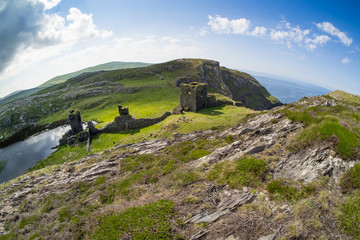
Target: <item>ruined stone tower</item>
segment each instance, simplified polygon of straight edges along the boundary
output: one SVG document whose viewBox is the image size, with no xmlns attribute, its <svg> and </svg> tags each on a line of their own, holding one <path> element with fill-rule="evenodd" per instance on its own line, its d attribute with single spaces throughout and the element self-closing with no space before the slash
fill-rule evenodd
<svg viewBox="0 0 360 240">
<path fill-rule="evenodd" d="M 128 116 L 129 115 L 129 111 L 128 107 L 124 107 L 123 109 L 123 106 L 119 105 L 118 104 L 118 108 L 120 116 Z"/>
<path fill-rule="evenodd" d="M 80 111 L 76 111 L 72 110 L 69 113 L 69 119 L 72 132 L 73 136 L 74 135 L 78 133 L 83 131 L 83 129 L 81 117 Z"/>
<path fill-rule="evenodd" d="M 184 83 L 180 85 L 180 104 L 183 109 L 187 111 L 197 112 L 199 110 L 207 107 L 207 86 L 209 86 L 205 83 L 193 82 L 192 83 L 186 84 Z"/>
</svg>

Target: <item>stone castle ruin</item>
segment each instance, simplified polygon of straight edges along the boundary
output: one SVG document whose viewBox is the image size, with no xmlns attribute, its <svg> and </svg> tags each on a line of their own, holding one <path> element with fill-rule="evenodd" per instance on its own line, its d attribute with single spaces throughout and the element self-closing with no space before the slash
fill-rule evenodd
<svg viewBox="0 0 360 240">
<path fill-rule="evenodd" d="M 73 135 L 78 134 L 78 133 L 83 131 L 84 130 L 82 124 L 81 115 L 79 111 L 77 111 L 71 110 L 69 113 L 69 119 L 71 130 Z"/>
<path fill-rule="evenodd" d="M 166 112 L 161 116 L 157 118 L 148 118 L 134 119 L 129 113 L 129 108 L 118 105 L 119 116 L 115 117 L 114 121 L 106 125 L 99 129 L 95 127 L 92 122 L 87 122 L 87 129 L 84 131 L 80 112 L 72 110 L 69 113 L 69 120 L 71 128 L 59 141 L 60 145 L 70 144 L 71 145 L 81 142 L 88 141 L 88 147 L 90 143 L 91 136 L 96 134 L 118 132 L 129 129 L 135 129 L 149 126 L 158 123 L 162 121 L 172 114 L 170 112 Z M 228 105 L 243 106 L 242 102 L 237 102 L 230 99 L 229 100 L 223 99 L 218 99 L 212 94 L 208 94 L 207 89 L 208 85 L 206 83 L 192 82 L 188 84 L 182 83 L 180 86 L 180 105 L 174 108 L 173 114 L 180 114 L 186 111 L 196 112 L 204 108 L 214 107 L 224 105 Z"/>
<path fill-rule="evenodd" d="M 87 129 L 83 131 L 83 127 L 81 119 L 81 115 L 79 111 L 71 110 L 69 114 L 69 119 L 71 130 L 66 133 L 59 141 L 60 146 L 66 144 L 73 145 L 77 143 L 82 142 L 88 141 L 89 144 L 91 136 L 101 133 L 119 132 L 123 130 L 140 128 L 149 126 L 157 123 L 162 121 L 172 114 L 170 112 L 166 112 L 161 116 L 157 118 L 147 118 L 135 119 L 129 114 L 129 110 L 127 107 L 123 108 L 120 104 L 118 108 L 120 116 L 116 116 L 113 122 L 110 123 L 98 130 L 91 121 L 87 123 Z"/>
<path fill-rule="evenodd" d="M 182 83 L 180 86 L 180 105 L 185 111 L 189 111 L 196 112 L 201 109 L 207 107 L 208 103 L 207 98 L 208 98 L 207 91 L 207 86 L 209 86 L 205 83 L 191 82 L 193 83 L 186 84 Z"/>
<path fill-rule="evenodd" d="M 192 82 L 187 84 L 183 82 L 180 86 L 180 105 L 173 109 L 173 114 L 180 114 L 186 111 L 196 112 L 204 108 L 217 107 L 215 106 L 228 105 L 243 106 L 243 103 L 237 101 L 222 99 L 217 99 L 213 94 L 208 94 L 207 89 L 208 85 L 205 83 L 196 82 Z"/>
<path fill-rule="evenodd" d="M 71 129 L 66 133 L 65 133 L 59 141 L 60 146 L 61 145 L 65 145 L 66 144 L 73 145 L 78 142 L 82 142 L 87 141 L 90 137 L 90 136 L 89 132 L 83 129 L 83 124 L 80 111 L 76 111 L 72 110 L 69 113 L 69 121 Z"/>
</svg>

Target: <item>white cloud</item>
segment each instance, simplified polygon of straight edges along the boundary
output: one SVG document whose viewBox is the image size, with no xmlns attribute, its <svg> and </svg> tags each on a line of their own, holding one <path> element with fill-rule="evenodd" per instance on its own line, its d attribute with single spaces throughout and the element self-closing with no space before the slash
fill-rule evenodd
<svg viewBox="0 0 360 240">
<path fill-rule="evenodd" d="M 208 17 L 209 19 L 208 25 L 211 27 L 212 31 L 216 32 L 217 33 L 229 33 L 231 32 L 231 28 L 229 22 L 230 22 L 227 18 L 223 18 L 218 15 L 215 18 L 209 15 Z"/>
<path fill-rule="evenodd" d="M 233 34 L 246 35 L 258 37 L 264 36 L 267 30 L 265 27 L 255 27 L 252 31 L 250 30 L 251 24 L 250 20 L 246 19 L 247 18 L 242 18 L 230 20 L 227 18 L 222 17 L 218 15 L 217 14 L 215 17 L 208 15 L 209 20 L 208 24 L 213 32 L 220 34 Z M 200 35 L 204 35 L 207 33 L 206 29 L 202 28 L 200 32 Z"/>
<path fill-rule="evenodd" d="M 44 13 L 45 7 L 51 8 L 61 1 L 55 0 L 32 0 L 32 2 L 27 0 L 20 0 L 27 4 L 22 8 L 30 13 L 36 12 L 37 13 L 28 17 L 25 27 L 16 25 L 15 24 L 19 19 L 23 18 L 21 11 L 15 11 L 16 7 L 21 6 L 20 2 L 8 4 L 3 10 L 12 13 L 12 17 L 6 25 L 6 28 L 0 29 L 0 36 L 3 30 L 5 38 L 0 40 L 5 49 L 10 50 L 0 52 L 3 59 L 0 65 L 0 81 L 12 76 L 22 71 L 47 58 L 58 55 L 62 52 L 80 41 L 91 39 L 97 37 L 105 38 L 113 35 L 112 31 L 99 30 L 93 21 L 92 14 L 85 14 L 76 8 L 71 8 L 66 18 L 61 16 L 56 13 L 52 14 Z M 9 29 L 11 28 L 14 36 L 8 35 Z"/>
<path fill-rule="evenodd" d="M 255 27 L 253 31 L 249 33 L 249 35 L 257 37 L 261 37 L 265 35 L 267 31 L 268 30 L 264 27 Z"/>
<path fill-rule="evenodd" d="M 344 58 L 344 60 L 343 58 L 341 62 L 344 64 L 350 63 L 352 61 L 347 57 Z"/>
<path fill-rule="evenodd" d="M 247 33 L 248 30 L 250 26 L 250 21 L 244 18 L 239 18 L 241 19 L 231 20 L 230 22 L 230 26 L 232 29 L 232 33 L 237 34 L 243 34 Z"/>
<path fill-rule="evenodd" d="M 92 38 L 97 37 L 110 37 L 113 33 L 110 31 L 98 30 L 92 19 L 92 14 L 86 14 L 82 13 L 79 9 L 75 8 L 70 8 L 68 16 L 67 14 L 66 19 L 56 14 L 49 15 L 45 15 L 42 22 L 42 28 L 38 34 L 40 42 L 52 42 L 53 44 L 68 43 L 75 42 Z"/>
<path fill-rule="evenodd" d="M 318 45 L 322 46 L 331 39 L 331 38 L 326 35 L 314 35 L 314 37 L 313 39 L 309 38 L 306 38 L 305 41 L 305 45 L 308 50 L 312 51 L 317 48 Z"/>
<path fill-rule="evenodd" d="M 316 36 L 315 39 L 312 40 L 312 41 L 314 44 L 323 45 L 328 41 L 331 40 L 329 39 L 331 38 L 326 35 L 319 35 L 321 36 Z"/>
<path fill-rule="evenodd" d="M 351 45 L 353 41 L 351 38 L 347 37 L 345 33 L 340 31 L 340 30 L 335 27 L 329 22 L 323 22 L 321 23 L 317 23 L 316 26 L 320 29 L 333 36 L 335 36 L 339 38 L 342 43 L 346 46 L 350 46 Z"/>
<path fill-rule="evenodd" d="M 207 27 L 202 27 L 199 32 L 198 34 L 201 36 L 206 36 L 208 32 L 206 28 Z"/>
<path fill-rule="evenodd" d="M 285 31 L 277 31 L 273 29 L 271 31 L 270 37 L 271 35 L 271 39 L 276 41 L 283 40 L 288 37 L 289 33 Z"/>
<path fill-rule="evenodd" d="M 166 36 L 164 37 L 159 38 L 161 39 L 161 42 L 165 42 L 166 44 L 166 42 L 174 44 L 181 42 L 181 40 L 177 38 L 173 37 Z"/>
<path fill-rule="evenodd" d="M 310 32 L 309 28 L 304 30 L 297 26 L 293 26 L 288 22 L 286 20 L 282 20 L 275 29 L 271 29 L 270 36 L 272 40 L 280 42 L 285 44 L 290 48 L 291 48 L 293 43 L 297 43 L 300 47 L 302 45 L 305 38 Z"/>
<path fill-rule="evenodd" d="M 234 34 L 251 36 L 256 37 L 269 38 L 274 41 L 285 45 L 289 48 L 293 48 L 294 45 L 312 51 L 321 46 L 323 46 L 332 39 L 331 36 L 338 37 L 345 46 L 350 46 L 353 40 L 345 34 L 328 22 L 325 22 L 316 24 L 318 29 L 308 29 L 293 25 L 283 18 L 275 28 L 267 28 L 259 26 L 253 27 L 252 28 L 250 20 L 244 18 L 234 19 L 232 20 L 218 15 L 214 16 L 209 15 L 208 28 L 204 27 L 199 31 L 199 36 L 205 36 L 210 31 L 219 34 Z M 318 28 L 330 34 L 330 36 L 325 34 L 320 34 Z M 313 31 L 312 37 L 310 35 L 311 31 Z"/>
<path fill-rule="evenodd" d="M 60 0 L 37 0 L 40 2 L 44 4 L 45 8 L 45 10 L 54 8 L 56 6 L 62 1 Z"/>
</svg>

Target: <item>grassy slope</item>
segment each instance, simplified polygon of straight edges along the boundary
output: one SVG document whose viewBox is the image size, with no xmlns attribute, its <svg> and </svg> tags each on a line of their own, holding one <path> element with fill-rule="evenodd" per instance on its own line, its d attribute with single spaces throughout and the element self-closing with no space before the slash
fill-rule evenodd
<svg viewBox="0 0 360 240">
<path fill-rule="evenodd" d="M 327 94 L 325 94 L 333 98 L 341 101 L 345 101 L 349 102 L 356 103 L 360 104 L 360 96 L 351 94 L 340 90 L 336 90 L 336 91 L 331 92 Z"/>
<path fill-rule="evenodd" d="M 224 146 L 224 141 L 234 141 L 230 138 L 211 140 L 201 139 L 195 142 L 185 142 L 167 148 L 159 155 L 131 156 L 120 161 L 119 175 L 109 177 L 101 176 L 94 181 L 76 184 L 62 195 L 50 195 L 42 200 L 35 210 L 19 221 L 17 225 L 10 225 L 9 228 L 16 233 L 25 228 L 29 229 L 31 236 L 45 232 L 48 236 L 52 231 L 59 232 L 70 228 L 75 238 L 110 239 L 128 235 L 151 239 L 182 237 L 174 235 L 174 229 L 189 228 L 184 222 L 188 216 L 178 216 L 174 204 L 175 199 L 184 207 L 211 209 L 211 205 L 200 195 L 210 184 L 219 185 L 225 184 L 241 191 L 245 185 L 253 192 L 267 190 L 272 204 L 278 208 L 291 205 L 295 219 L 294 225 L 288 226 L 285 215 L 272 216 L 277 221 L 286 223 L 280 227 L 290 231 L 286 239 L 305 237 L 300 234 L 310 230 L 316 232 L 323 230 L 320 219 L 329 215 L 333 217 L 339 214 L 338 222 L 346 232 L 355 239 L 359 239 L 360 189 L 360 168 L 357 164 L 343 177 L 342 182 L 350 192 L 341 196 L 343 201 L 337 201 L 335 196 L 328 194 L 334 192 L 334 187 L 328 178 L 320 178 L 316 182 L 308 184 L 283 180 L 272 180 L 271 171 L 272 157 L 262 159 L 246 157 L 231 161 L 221 162 L 208 169 L 206 167 L 194 170 L 185 169 L 186 163 L 209 153 L 216 147 Z M 100 152 L 108 148 L 102 155 L 101 159 L 109 159 L 113 156 L 122 154 L 111 149 L 113 142 L 123 144 L 137 141 L 152 134 L 161 137 L 171 137 L 172 134 L 190 132 L 195 130 L 223 128 L 239 123 L 249 113 L 255 112 L 249 109 L 226 106 L 215 108 L 205 109 L 197 113 L 185 113 L 186 118 L 193 119 L 189 123 L 177 122 L 178 116 L 171 116 L 161 123 L 145 128 L 120 133 L 99 135 L 92 143 L 92 153 Z M 304 123 L 306 127 L 303 132 L 314 132 L 315 139 L 310 140 L 310 144 L 319 143 L 332 134 L 347 141 L 348 136 L 355 134 L 356 139 L 360 137 L 360 132 L 356 131 L 360 121 L 359 115 L 344 107 L 303 107 L 292 104 L 288 104 L 283 112 L 290 120 Z M 260 213 L 262 219 L 269 219 L 271 212 L 268 206 L 268 200 L 264 204 L 260 194 L 257 202 L 240 207 L 236 210 L 247 221 Z M 47 164 L 60 164 L 67 160 L 74 160 L 86 155 L 85 145 L 73 147 L 64 147 L 47 159 L 58 161 Z M 150 114 L 155 114 L 158 105 L 164 106 L 173 104 L 169 101 L 141 104 L 136 111 L 143 112 L 150 108 L 155 110 Z M 41 217 L 52 214 L 53 219 L 44 226 L 39 224 Z M 305 147 L 306 141 L 300 133 L 295 141 L 297 145 Z M 211 225 L 193 225 L 196 231 L 209 229 Z M 48 166 L 35 173 L 47 172 L 60 166 Z M 331 218 L 332 231 L 336 231 L 337 218 Z M 86 200 L 95 196 L 100 196 L 98 201 L 86 202 Z M 129 105 L 140 99 L 134 98 L 128 101 Z M 334 124 L 329 128 L 321 128 L 325 124 Z M 114 110 L 114 115 L 108 113 L 109 119 L 118 114 Z M 19 236 L 11 233 L 8 239 Z M 183 192 L 191 184 L 189 192 Z M 237 224 L 232 222 L 225 227 Z M 26 209 L 26 201 L 22 207 Z M 147 230 L 142 231 L 137 226 Z M 146 231 L 146 237 L 141 236 Z M 241 217 L 235 221 L 242 221 Z M 353 134 L 342 134 L 349 132 Z M 127 221 L 132 223 L 126 225 Z"/>
<path fill-rule="evenodd" d="M 255 111 L 243 107 L 223 106 L 224 107 L 219 107 L 204 109 L 196 113 L 189 112 L 184 115 L 190 122 L 177 121 L 181 115 L 172 115 L 162 122 L 145 128 L 123 131 L 119 133 L 112 133 L 97 135 L 92 140 L 90 154 L 101 152 L 115 144 L 124 144 L 137 142 L 151 135 L 157 138 L 170 137 L 176 133 L 186 133 L 198 130 L 216 129 L 228 127 L 235 125 L 241 122 L 244 117 L 248 114 L 254 113 Z M 64 146 L 44 160 L 38 163 L 33 169 L 38 169 L 49 165 L 60 164 L 66 161 L 79 159 L 87 155 L 84 143 L 83 145 L 68 147 L 70 146 Z M 154 101 L 153 103 L 138 105 L 136 109 L 140 112 L 143 112 L 151 108 L 160 116 L 162 112 L 160 110 L 156 111 L 161 103 L 163 110 L 170 111 L 172 108 L 166 108 L 166 102 L 162 101 L 158 102 Z M 109 110 L 108 117 L 113 118 L 119 114 L 115 110 L 112 116 Z M 150 115 L 144 115 L 140 114 L 140 117 L 150 117 L 148 116 L 155 113 L 153 111 Z M 130 107 L 130 114 L 134 114 L 133 113 Z M 169 101 L 169 106 L 171 105 Z"/>
<path fill-rule="evenodd" d="M 90 72 L 104 70 L 109 70 L 122 69 L 140 67 L 148 66 L 151 65 L 147 63 L 133 62 L 110 62 L 83 69 L 70 73 L 58 76 L 51 79 L 37 87 L 30 89 L 17 91 L 6 96 L 0 99 L 0 106 L 15 100 L 27 97 L 37 93 L 43 89 L 53 86 L 57 84 L 65 82 L 68 79 L 77 76 L 82 73 L 86 72 Z"/>
</svg>

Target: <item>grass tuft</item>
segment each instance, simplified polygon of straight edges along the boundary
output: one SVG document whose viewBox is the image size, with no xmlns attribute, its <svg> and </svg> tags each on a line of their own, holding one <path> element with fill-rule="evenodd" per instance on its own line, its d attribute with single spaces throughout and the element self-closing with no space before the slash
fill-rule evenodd
<svg viewBox="0 0 360 240">
<path fill-rule="evenodd" d="M 360 189 L 360 163 L 357 163 L 352 167 L 346 171 L 346 172 L 341 179 L 340 184 L 345 191 L 350 191 L 358 189 Z"/>
<path fill-rule="evenodd" d="M 303 185 L 303 183 L 300 187 L 296 187 L 291 184 L 290 183 L 283 180 L 275 180 L 273 181 L 268 183 L 266 187 L 267 191 L 271 194 L 273 198 L 276 198 L 290 200 L 296 200 L 300 199 L 305 198 L 311 195 L 315 192 L 315 188 L 313 184 L 312 183 Z"/>
<path fill-rule="evenodd" d="M 300 150 L 310 146 L 315 142 L 320 140 L 325 141 L 327 140 L 332 142 L 338 155 L 344 159 L 350 159 L 354 157 L 358 154 L 358 149 L 360 141 L 356 134 L 352 132 L 347 128 L 339 124 L 336 119 L 327 118 L 318 124 L 314 124 L 305 129 L 298 134 L 293 141 L 289 144 L 288 149 L 292 151 Z"/>
<path fill-rule="evenodd" d="M 174 214 L 173 212 L 174 204 L 172 201 L 166 200 L 160 200 L 143 206 L 130 208 L 121 213 L 114 212 L 110 214 L 101 216 L 99 219 L 98 227 L 92 236 L 93 239 L 124 239 L 122 238 L 131 239 L 171 239 L 171 219 Z"/>
<path fill-rule="evenodd" d="M 261 184 L 265 179 L 268 167 L 264 160 L 250 157 L 243 157 L 235 161 L 229 162 L 223 162 L 216 164 L 208 171 L 207 175 L 207 179 L 216 181 L 221 184 L 228 184 L 232 188 L 239 188 L 244 185 L 247 186 L 255 187 Z"/>
<path fill-rule="evenodd" d="M 360 192 L 356 191 L 347 198 L 345 202 L 341 204 L 339 208 L 340 212 L 338 216 L 338 219 L 340 223 L 340 225 L 344 230 L 347 234 L 353 237 L 353 239 L 360 239 Z"/>
</svg>

